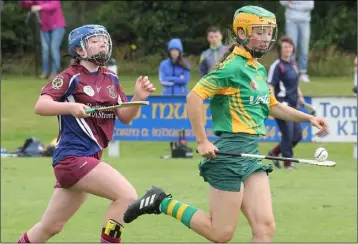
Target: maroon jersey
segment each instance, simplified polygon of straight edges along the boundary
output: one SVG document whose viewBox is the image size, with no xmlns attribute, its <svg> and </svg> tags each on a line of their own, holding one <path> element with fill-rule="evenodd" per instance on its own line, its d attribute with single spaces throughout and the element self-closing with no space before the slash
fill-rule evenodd
<svg viewBox="0 0 358 244">
<path fill-rule="evenodd" d="M 100 107 L 118 104 L 118 103 L 127 102 L 126 96 L 120 87 L 117 75 L 108 69 L 100 68 L 98 72 L 92 73 L 81 65 L 74 64 L 62 72 L 51 82 L 42 88 L 41 95 L 45 94 L 51 96 L 55 101 L 73 103 L 80 103 L 88 105 L 90 107 Z M 71 115 L 58 115 L 59 125 L 59 130 L 58 143 L 53 158 L 53 166 L 62 159 L 67 156 L 91 156 L 107 147 L 108 143 L 112 138 L 115 120 L 115 111 L 104 111 L 92 113 L 89 118 L 76 118 Z"/>
</svg>

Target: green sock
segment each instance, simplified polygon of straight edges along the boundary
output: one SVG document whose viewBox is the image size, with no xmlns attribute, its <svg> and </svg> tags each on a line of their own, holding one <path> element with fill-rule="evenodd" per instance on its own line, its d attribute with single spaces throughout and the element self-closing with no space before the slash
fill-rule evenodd
<svg viewBox="0 0 358 244">
<path fill-rule="evenodd" d="M 198 209 L 192 206 L 187 205 L 180 202 L 171 198 L 166 198 L 161 202 L 160 207 L 161 212 L 162 212 L 168 215 L 172 216 L 180 221 L 186 226 L 190 229 L 190 222 L 193 216 Z"/>
</svg>

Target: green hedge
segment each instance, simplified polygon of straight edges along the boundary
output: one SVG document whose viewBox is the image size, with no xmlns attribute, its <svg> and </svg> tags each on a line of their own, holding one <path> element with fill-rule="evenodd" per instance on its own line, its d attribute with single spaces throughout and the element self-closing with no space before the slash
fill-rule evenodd
<svg viewBox="0 0 358 244">
<path fill-rule="evenodd" d="M 220 25 L 225 31 L 230 30 L 233 12 L 238 8 L 246 4 L 262 6 L 276 13 L 280 34 L 284 34 L 284 8 L 276 1 L 227 1 L 223 2 L 205 1 L 181 1 L 62 1 L 67 25 L 66 32 L 85 23 L 98 23 L 106 26 L 110 32 L 114 43 L 114 54 L 118 58 L 123 71 L 141 70 L 156 71 L 157 65 L 166 55 L 166 44 L 172 37 L 178 37 L 182 39 L 186 56 L 191 58 L 195 70 L 197 56 L 207 47 L 206 36 L 206 28 L 211 25 Z M 315 1 L 315 8 L 312 13 L 309 72 L 313 75 L 332 75 L 347 74 L 351 69 L 353 57 L 357 52 L 357 11 L 357 1 Z M 27 11 L 21 8 L 18 1 L 6 1 L 2 13 L 2 29 L 1 33 L 2 57 L 2 67 L 4 72 L 18 71 L 17 67 L 21 67 L 23 73 L 34 71 L 35 57 L 40 67 L 40 51 L 39 26 L 35 23 L 35 19 L 31 18 L 29 23 L 25 25 L 25 20 Z M 61 52 L 66 53 L 67 45 L 65 36 Z M 132 54 L 129 47 L 132 43 L 138 47 Z M 269 66 L 269 57 L 262 61 Z M 67 61 L 63 60 L 63 65 L 67 65 Z"/>
</svg>

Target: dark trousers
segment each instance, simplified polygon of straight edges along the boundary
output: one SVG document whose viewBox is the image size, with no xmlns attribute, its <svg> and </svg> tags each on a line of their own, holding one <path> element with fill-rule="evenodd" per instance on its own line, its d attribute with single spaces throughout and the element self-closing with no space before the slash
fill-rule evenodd
<svg viewBox="0 0 358 244">
<path fill-rule="evenodd" d="M 283 157 L 287 157 L 292 158 L 293 156 L 293 148 L 302 138 L 302 129 L 300 123 L 296 122 L 284 121 L 285 120 L 276 119 L 276 121 L 279 127 L 281 133 L 280 150 Z"/>
</svg>

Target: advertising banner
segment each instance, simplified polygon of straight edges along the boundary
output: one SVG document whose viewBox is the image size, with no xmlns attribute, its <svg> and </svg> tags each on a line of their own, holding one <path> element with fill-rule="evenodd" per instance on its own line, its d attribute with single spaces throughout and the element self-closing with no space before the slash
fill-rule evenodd
<svg viewBox="0 0 358 244">
<path fill-rule="evenodd" d="M 187 141 L 196 141 L 190 125 L 186 110 L 186 96 L 150 96 L 148 99 L 150 105 L 141 107 L 137 116 L 130 125 L 125 125 L 116 120 L 113 136 L 113 140 L 128 141 L 135 141 L 139 140 L 146 141 L 172 141 L 178 139 L 178 132 L 184 129 L 185 131 Z M 262 141 L 271 142 L 278 142 L 280 138 L 280 134 L 275 120 L 269 117 L 265 122 L 267 133 L 266 137 L 262 137 Z M 212 121 L 208 99 L 204 103 L 205 110 L 204 114 L 205 126 L 210 140 L 214 140 L 218 138 L 212 133 Z M 311 126 L 306 123 L 302 123 L 303 135 L 302 141 L 307 142 L 311 141 Z M 311 98 L 306 98 L 306 102 L 310 103 Z M 129 101 L 132 97 L 128 96 Z"/>
</svg>

